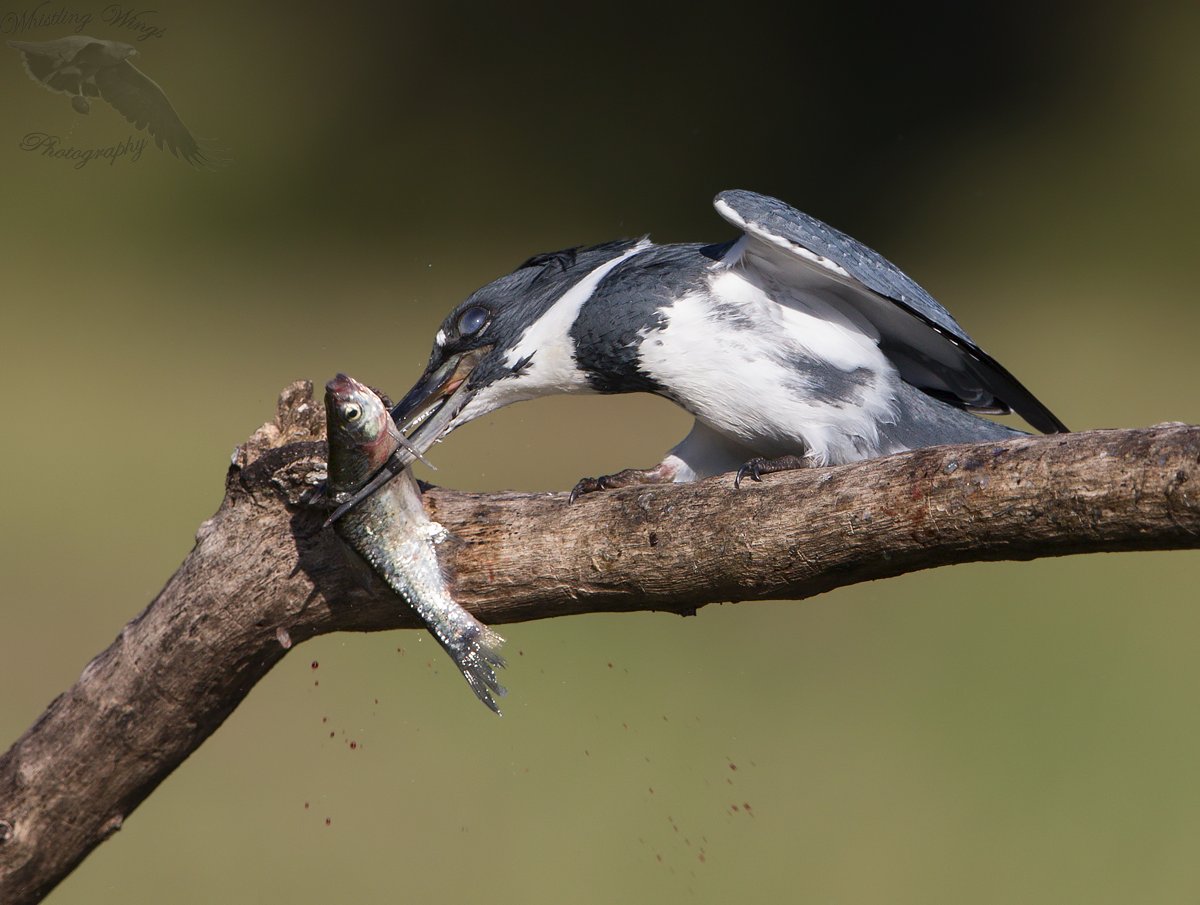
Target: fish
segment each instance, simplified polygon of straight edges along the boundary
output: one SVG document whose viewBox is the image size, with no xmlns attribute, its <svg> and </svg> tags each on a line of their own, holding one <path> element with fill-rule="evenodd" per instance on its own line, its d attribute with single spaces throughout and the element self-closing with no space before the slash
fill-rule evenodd
<svg viewBox="0 0 1200 905">
<path fill-rule="evenodd" d="M 418 484 L 406 466 L 377 491 L 346 512 L 333 524 L 334 532 L 410 605 L 460 670 L 475 696 L 497 715 L 502 715 L 495 698 L 508 694 L 495 673 L 507 663 L 499 651 L 505 639 L 462 608 L 451 596 L 436 554 L 436 545 L 448 537 L 447 529 L 430 519 L 422 504 Z M 325 494 L 336 503 L 351 496 L 380 472 L 406 443 L 379 395 L 353 378 L 340 373 L 326 385 L 325 399 L 328 445 L 328 472 Z"/>
</svg>

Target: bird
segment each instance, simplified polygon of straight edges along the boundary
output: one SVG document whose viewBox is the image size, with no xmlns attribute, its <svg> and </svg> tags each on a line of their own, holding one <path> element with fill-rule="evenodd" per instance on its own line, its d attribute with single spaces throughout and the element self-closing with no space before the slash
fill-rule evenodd
<svg viewBox="0 0 1200 905">
<path fill-rule="evenodd" d="M 946 309 L 901 270 L 864 244 L 775 198 L 742 189 L 718 193 L 714 208 L 739 234 L 722 244 L 654 244 L 646 237 L 535 255 L 514 271 L 482 287 L 456 306 L 437 330 L 429 363 L 413 387 L 392 410 L 393 419 L 424 447 L 464 424 L 509 404 L 553 394 L 649 392 L 668 399 L 694 416 L 692 430 L 655 466 L 579 480 L 570 497 L 639 483 L 684 482 L 733 471 L 735 484 L 788 468 L 837 465 L 916 448 L 1018 437 L 1023 432 L 979 415 L 1016 413 L 1039 432 L 1065 432 L 1065 424 L 971 338 Z"/>
<path fill-rule="evenodd" d="M 146 128 L 160 150 L 166 147 L 172 154 L 199 168 L 208 168 L 219 162 L 195 139 L 174 109 L 161 87 L 134 66 L 130 59 L 138 55 L 137 49 L 129 44 L 81 35 L 71 35 L 57 40 L 42 42 L 7 41 L 8 45 L 21 53 L 26 72 L 35 81 L 52 91 L 70 96 L 73 109 L 82 114 L 90 113 L 90 98 L 100 97 L 113 107 L 138 129 Z"/>
</svg>

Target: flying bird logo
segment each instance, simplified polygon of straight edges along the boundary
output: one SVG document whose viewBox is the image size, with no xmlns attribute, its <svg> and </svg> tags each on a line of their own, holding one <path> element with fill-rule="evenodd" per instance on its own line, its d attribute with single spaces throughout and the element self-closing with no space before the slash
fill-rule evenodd
<svg viewBox="0 0 1200 905">
<path fill-rule="evenodd" d="M 129 62 L 138 52 L 132 45 L 74 34 L 54 41 L 40 42 L 7 41 L 9 45 L 21 53 L 25 68 L 30 77 L 49 90 L 70 96 L 73 110 L 86 115 L 91 109 L 89 98 L 101 98 L 112 106 L 139 130 L 146 129 L 154 139 L 159 149 L 165 148 L 195 167 L 209 169 L 220 162 L 194 138 L 173 107 L 161 87 Z"/>
</svg>

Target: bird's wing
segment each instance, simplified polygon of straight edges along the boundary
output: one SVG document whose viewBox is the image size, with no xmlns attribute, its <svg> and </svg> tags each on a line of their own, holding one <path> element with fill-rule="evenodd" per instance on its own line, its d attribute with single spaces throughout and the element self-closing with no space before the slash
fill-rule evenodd
<svg viewBox="0 0 1200 905">
<path fill-rule="evenodd" d="M 52 91 L 73 95 L 80 93 L 81 72 L 74 64 L 79 54 L 91 46 L 99 46 L 99 42 L 84 36 L 70 36 L 59 40 L 46 42 L 7 41 L 8 45 L 21 53 L 23 65 L 30 78 Z M 98 95 L 94 89 L 89 90 L 85 83 L 84 91 L 92 96 Z"/>
<path fill-rule="evenodd" d="M 131 50 L 131 46 L 98 38 L 80 47 L 72 59 L 72 63 L 85 71 L 98 69 L 109 66 L 117 65 L 125 59 L 124 51 Z"/>
<path fill-rule="evenodd" d="M 742 190 L 722 191 L 713 201 L 718 214 L 745 233 L 747 239 L 734 245 L 726 259 L 750 269 L 765 267 L 777 280 L 782 273 L 799 288 L 826 288 L 866 319 L 880 333 L 880 347 L 908 382 L 941 399 L 968 410 L 992 413 L 1016 412 L 1035 428 L 1048 433 L 1067 431 L 1067 427 L 1002 366 L 980 349 L 951 315 L 911 278 L 864 244 L 774 198 Z"/>
<path fill-rule="evenodd" d="M 118 65 L 103 68 L 96 72 L 95 80 L 102 97 L 138 129 L 147 128 L 159 148 L 167 147 L 173 154 L 198 167 L 204 167 L 210 164 L 200 145 L 181 120 L 163 91 L 156 83 L 126 60 Z"/>
</svg>

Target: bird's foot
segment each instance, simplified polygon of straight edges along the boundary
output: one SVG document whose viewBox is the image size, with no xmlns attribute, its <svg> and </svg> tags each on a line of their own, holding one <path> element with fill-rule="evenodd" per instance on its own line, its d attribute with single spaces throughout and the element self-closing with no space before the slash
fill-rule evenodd
<svg viewBox="0 0 1200 905">
<path fill-rule="evenodd" d="M 771 459 L 757 457 L 749 460 L 738 469 L 734 482 L 735 488 L 739 488 L 743 479 L 747 477 L 756 482 L 760 482 L 763 475 L 802 468 L 812 467 L 812 460 L 806 457 L 789 455 Z"/>
<path fill-rule="evenodd" d="M 670 483 L 674 480 L 676 468 L 664 462 L 650 469 L 626 469 L 611 475 L 604 475 L 594 478 L 590 477 L 581 479 L 572 490 L 568 502 L 573 503 L 582 495 L 595 492 L 642 484 Z"/>
</svg>

